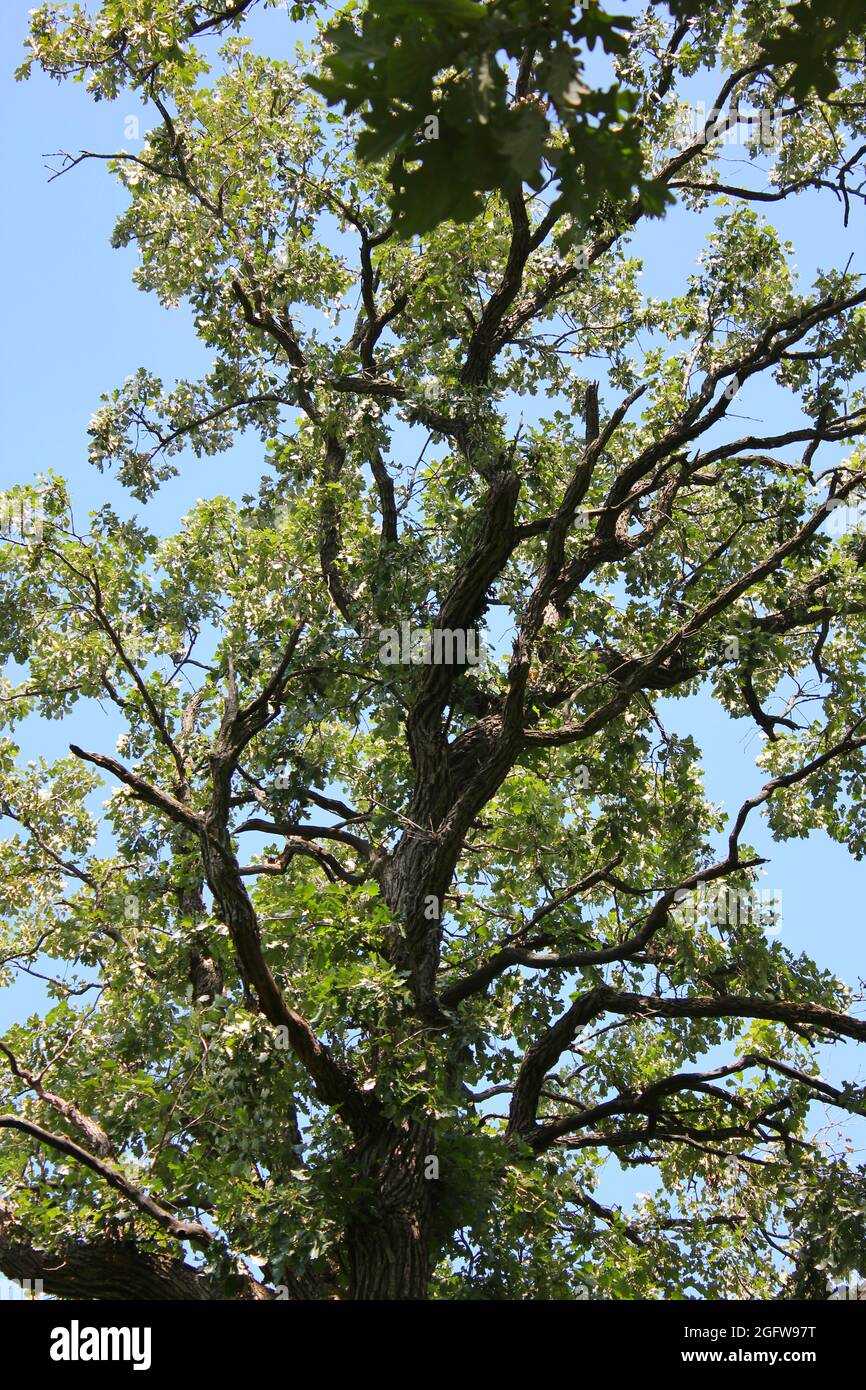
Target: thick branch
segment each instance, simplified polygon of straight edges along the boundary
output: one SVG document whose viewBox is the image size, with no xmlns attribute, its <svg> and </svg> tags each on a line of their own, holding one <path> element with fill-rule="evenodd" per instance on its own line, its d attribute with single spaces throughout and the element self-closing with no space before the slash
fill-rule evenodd
<svg viewBox="0 0 866 1390">
<path fill-rule="evenodd" d="M 0 1128 L 16 1130 L 71 1158 L 94 1173 L 170 1234 L 179 1239 L 210 1243 L 214 1236 L 198 1222 L 180 1221 L 140 1189 L 119 1170 L 63 1136 L 55 1134 L 17 1115 L 0 1115 Z"/>
</svg>

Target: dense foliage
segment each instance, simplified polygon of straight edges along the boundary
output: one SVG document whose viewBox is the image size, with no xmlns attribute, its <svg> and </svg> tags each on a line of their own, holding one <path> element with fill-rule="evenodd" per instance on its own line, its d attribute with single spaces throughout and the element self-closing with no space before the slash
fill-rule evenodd
<svg viewBox="0 0 866 1390">
<path fill-rule="evenodd" d="M 397 68 L 395 106 L 343 110 L 353 30 L 369 82 L 390 81 L 392 48 L 364 50 L 405 8 L 373 3 L 288 63 L 259 54 L 241 29 L 254 5 L 105 0 L 100 10 L 47 4 L 33 13 L 29 67 L 83 79 L 97 99 L 134 87 L 153 115 L 143 148 L 108 161 L 129 196 L 113 240 L 139 249 L 136 283 L 167 306 L 188 303 L 214 364 L 204 379 L 167 385 L 144 369 L 108 393 L 90 423 L 91 456 L 141 503 L 138 520 L 104 507 L 83 523 L 61 478 L 9 494 L 43 513 L 26 535 L 8 508 L 0 561 L 2 879 L 0 985 L 48 961 L 53 1005 L 0 1040 L 0 1267 L 66 1297 L 636 1298 L 826 1296 L 829 1281 L 864 1267 L 865 1175 L 812 1141 L 814 1101 L 863 1115 L 863 1088 L 822 1080 L 818 1049 L 829 1040 L 866 1041 L 849 986 L 778 938 L 748 829 L 761 812 L 779 841 L 822 829 L 860 858 L 864 854 L 866 536 L 857 526 L 866 474 L 866 292 L 856 266 L 828 264 L 807 284 L 762 206 L 804 195 L 860 218 L 866 142 L 863 18 L 842 5 L 816 88 L 803 81 L 783 26 L 773 54 L 753 0 L 650 10 L 629 24 L 550 3 L 560 38 L 531 31 L 485 66 L 449 43 L 448 23 L 505 24 L 518 4 L 412 6 L 412 24 L 441 26 L 442 49 L 408 42 L 424 70 Z M 698 743 L 659 714 L 659 700 L 704 690 L 764 736 L 754 797 L 732 815 L 707 800 Z M 229 448 L 243 429 L 261 436 L 265 478 L 242 500 L 205 496 L 164 540 L 147 527 L 147 505 L 172 473 Z M 703 255 L 665 299 L 643 293 L 631 233 L 674 201 L 708 229 Z M 491 632 L 482 662 L 383 659 L 383 635 L 405 623 L 417 634 Z M 610 1156 L 654 1188 L 632 1214 L 600 1201 L 597 1183 Z M 80 703 L 100 700 L 124 723 L 116 750 L 79 746 Z M 36 720 L 64 720 L 71 753 L 52 764 L 18 752 Z M 591 32 L 610 40 L 611 82 L 589 90 L 577 61 Z M 697 74 L 714 94 L 707 124 L 689 131 L 682 84 Z M 784 429 L 737 417 L 762 384 L 780 400 Z M 439 133 L 418 130 L 418 116 L 447 68 Z M 730 132 L 744 132 L 733 181 L 721 159 Z"/>
</svg>

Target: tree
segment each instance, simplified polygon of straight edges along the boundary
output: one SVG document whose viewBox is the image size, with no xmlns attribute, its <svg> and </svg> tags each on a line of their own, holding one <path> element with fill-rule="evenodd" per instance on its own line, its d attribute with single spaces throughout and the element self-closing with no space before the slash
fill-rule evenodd
<svg viewBox="0 0 866 1390">
<path fill-rule="evenodd" d="M 322 49 L 291 65 L 260 56 L 231 31 L 212 79 L 188 41 L 250 8 L 108 0 L 95 19 L 50 4 L 33 15 L 32 60 L 53 76 L 82 75 L 99 98 L 133 81 L 154 110 L 142 153 L 69 152 L 57 172 L 103 157 L 130 195 L 113 240 L 140 249 L 137 283 L 169 306 L 187 300 L 215 364 L 204 380 L 167 387 L 144 370 L 107 395 L 91 421 L 91 455 L 145 506 L 187 450 L 206 458 L 257 431 L 270 470 L 253 496 L 201 500 L 167 540 L 105 505 L 81 527 L 60 477 L 10 493 L 2 557 L 2 653 L 24 669 L 2 683 L 3 982 L 41 957 L 60 962 L 49 1013 L 9 1028 L 2 1042 L 0 1268 L 62 1297 L 427 1298 L 827 1296 L 828 1280 L 864 1267 L 864 1173 L 823 1153 L 812 1137 L 814 1100 L 862 1115 L 863 1088 L 821 1077 L 820 1047 L 866 1037 L 850 988 L 776 939 L 747 830 L 760 810 L 779 841 L 820 829 L 863 855 L 865 538 L 858 525 L 864 481 L 866 290 L 850 265 L 800 287 L 789 247 L 755 206 L 810 195 L 859 214 L 866 92 L 861 40 L 845 40 L 832 93 L 788 95 L 790 73 L 761 58 L 750 3 L 709 24 L 644 17 L 622 59 L 638 92 L 643 167 L 709 229 L 703 258 L 673 298 L 644 297 L 628 237 L 648 211 L 638 194 L 601 196 L 576 241 L 545 188 L 493 189 L 467 224 L 442 221 L 422 241 L 395 235 L 388 165 L 357 160 L 358 121 L 331 112 L 306 80 Z M 765 736 L 757 792 L 732 818 L 707 801 L 695 738 L 668 730 L 658 701 L 701 689 Z M 635 1216 L 594 1196 L 605 1158 L 660 1180 Z M 66 721 L 70 756 L 22 766 L 14 730 L 25 717 Z M 79 746 L 75 718 L 86 699 L 109 704 L 124 727 L 115 752 Z M 737 423 L 735 401 L 765 379 L 785 395 L 787 428 Z M 684 135 L 680 81 L 701 69 L 719 85 L 707 123 Z M 724 132 L 749 126 L 748 171 L 732 184 L 718 162 Z M 511 101 L 530 101 L 544 75 L 530 52 L 511 74 Z M 773 111 L 773 177 L 764 179 L 766 130 L 746 112 Z M 38 527 L 14 526 L 27 506 L 42 508 Z M 488 622 L 493 646 L 479 661 L 475 637 Z"/>
<path fill-rule="evenodd" d="M 642 139 L 643 70 L 629 61 L 632 42 L 648 38 L 632 15 L 607 13 L 596 0 L 442 0 L 422 7 L 409 0 L 369 0 L 359 18 L 352 10 L 329 26 L 325 74 L 312 82 L 333 103 L 360 114 L 364 128 L 354 146 L 360 157 L 389 157 L 390 206 L 399 232 L 428 232 L 446 218 L 469 220 L 481 210 L 484 192 L 518 193 L 526 182 L 536 191 L 556 189 L 546 203 L 559 217 L 559 240 L 576 235 L 562 215 L 584 222 L 605 201 L 634 193 L 643 212 L 657 214 L 674 200 L 664 181 L 649 175 Z M 664 39 L 680 56 L 679 71 L 688 74 L 688 49 L 721 39 L 734 13 L 738 39 L 745 39 L 757 64 L 771 66 L 782 78 L 778 88 L 799 99 L 812 92 L 829 97 L 839 84 L 839 61 L 863 33 L 860 0 L 827 0 L 816 8 L 804 0 L 790 6 L 721 6 L 714 0 L 654 0 L 649 12 L 666 10 L 675 22 Z M 588 57 L 597 47 L 620 60 L 608 86 L 594 85 Z M 419 142 L 417 133 L 435 118 L 440 140 Z M 663 54 L 658 47 L 660 95 L 667 93 Z M 509 61 L 518 68 L 514 83 L 509 80 Z"/>
</svg>

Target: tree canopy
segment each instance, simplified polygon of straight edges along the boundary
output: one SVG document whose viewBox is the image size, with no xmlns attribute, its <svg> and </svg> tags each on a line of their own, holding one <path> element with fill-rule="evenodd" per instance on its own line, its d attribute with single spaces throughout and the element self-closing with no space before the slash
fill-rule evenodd
<svg viewBox="0 0 866 1390">
<path fill-rule="evenodd" d="M 69 150 L 56 171 L 102 159 L 129 196 L 112 238 L 139 251 L 136 283 L 168 307 L 187 302 L 214 365 L 202 379 L 167 384 L 145 369 L 107 391 L 90 424 L 90 456 L 141 504 L 131 517 L 105 505 L 83 522 L 61 476 L 12 489 L 13 505 L 40 509 L 27 535 L 7 507 L 0 558 L 2 893 L 0 985 L 39 961 L 57 962 L 50 1010 L 11 1026 L 0 1041 L 0 1270 L 39 1275 L 57 1297 L 497 1299 L 826 1297 L 829 1281 L 866 1268 L 866 1174 L 814 1140 L 813 1103 L 862 1117 L 864 1088 L 821 1075 L 824 1044 L 866 1041 L 852 986 L 778 938 L 749 831 L 762 813 L 778 842 L 822 830 L 860 859 L 864 851 L 866 535 L 859 525 L 866 474 L 866 287 L 852 263 L 828 264 L 804 284 L 771 206 L 813 197 L 841 221 L 861 217 L 866 177 L 865 18 L 848 4 L 797 7 L 772 30 L 754 1 L 652 7 L 627 25 L 588 6 L 443 3 L 351 7 L 288 62 L 260 53 L 244 34 L 254 3 L 106 0 L 100 8 L 46 4 L 33 13 L 26 67 L 82 80 L 97 100 L 134 88 L 154 121 L 139 152 Z M 671 726 L 668 701 L 702 691 L 763 736 L 754 795 L 732 814 L 708 800 L 698 741 Z M 242 431 L 260 438 L 264 477 L 245 497 L 206 496 L 162 539 L 147 524 L 147 505 L 174 471 L 228 450 Z M 702 254 L 665 298 L 644 293 L 632 234 L 673 204 L 707 231 Z M 110 705 L 124 730 L 115 749 L 81 747 L 75 724 L 86 701 Z M 609 1158 L 654 1184 L 636 1212 L 599 1200 Z M 63 720 L 69 756 L 25 762 L 21 723 Z M 585 82 L 580 56 L 594 33 L 613 61 L 610 86 Z M 739 415 L 740 401 L 775 391 L 784 427 Z M 695 74 L 714 92 L 705 123 L 686 129 Z M 720 158 L 728 133 L 740 132 L 736 183 Z M 802 44 L 811 32 L 817 63 L 802 77 Z"/>
</svg>

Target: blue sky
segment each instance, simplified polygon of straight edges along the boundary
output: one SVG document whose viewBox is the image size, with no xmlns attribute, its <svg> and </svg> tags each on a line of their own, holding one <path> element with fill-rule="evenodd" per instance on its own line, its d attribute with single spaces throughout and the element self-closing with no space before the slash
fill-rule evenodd
<svg viewBox="0 0 866 1390">
<path fill-rule="evenodd" d="M 230 453 L 201 461 L 185 457 L 180 473 L 144 509 L 87 462 L 87 423 L 101 395 L 143 365 L 170 383 L 178 376 L 199 377 L 211 358 L 196 340 L 190 315 L 183 307 L 169 311 L 131 285 L 134 250 L 111 250 L 107 241 L 126 197 L 99 163 L 88 163 L 50 183 L 46 156 L 59 150 L 136 148 L 124 134 L 126 117 L 142 113 L 133 97 L 96 105 L 78 84 L 52 84 L 40 75 L 21 85 L 12 81 L 27 23 L 27 0 L 6 0 L 0 12 L 0 136 L 5 185 L 15 193 L 0 224 L 6 330 L 0 342 L 0 408 L 3 436 L 0 488 L 52 469 L 68 478 L 79 515 L 109 499 L 122 513 L 139 512 L 157 533 L 168 534 L 197 497 L 248 492 L 265 469 L 258 439 L 241 437 Z M 804 950 L 853 985 L 865 971 L 863 941 L 866 869 L 823 835 L 775 847 L 757 815 L 750 822 L 748 838 L 771 860 L 763 884 L 784 893 L 783 943 L 796 953 Z M 732 722 L 709 698 L 664 704 L 667 727 L 695 736 L 705 752 L 708 796 L 735 809 L 766 780 L 753 761 L 762 744 L 750 721 Z M 770 208 L 772 221 L 796 243 L 796 261 L 807 284 L 817 264 L 844 266 L 850 252 L 864 269 L 862 209 L 854 207 L 851 228 L 843 230 L 841 211 L 831 199 L 806 196 L 787 207 Z M 645 261 L 643 289 L 659 297 L 683 288 L 709 221 L 675 215 L 642 228 L 632 244 Z M 23 758 L 62 755 L 71 736 L 85 746 L 111 750 L 119 728 L 95 706 L 78 711 L 69 725 L 27 724 L 22 741 Z M 272 51 L 291 52 L 292 28 L 286 12 L 274 11 L 257 17 L 249 32 Z M 30 982 L 0 994 L 0 1028 L 31 1011 L 41 997 L 40 986 Z M 866 1055 L 853 1048 L 837 1048 L 827 1067 L 827 1076 L 866 1079 Z M 768 392 L 739 402 L 737 409 L 776 424 L 780 418 L 779 400 Z M 713 86 L 695 81 L 693 99 L 712 104 Z M 742 172 L 737 148 L 725 152 L 732 172 Z"/>
</svg>

